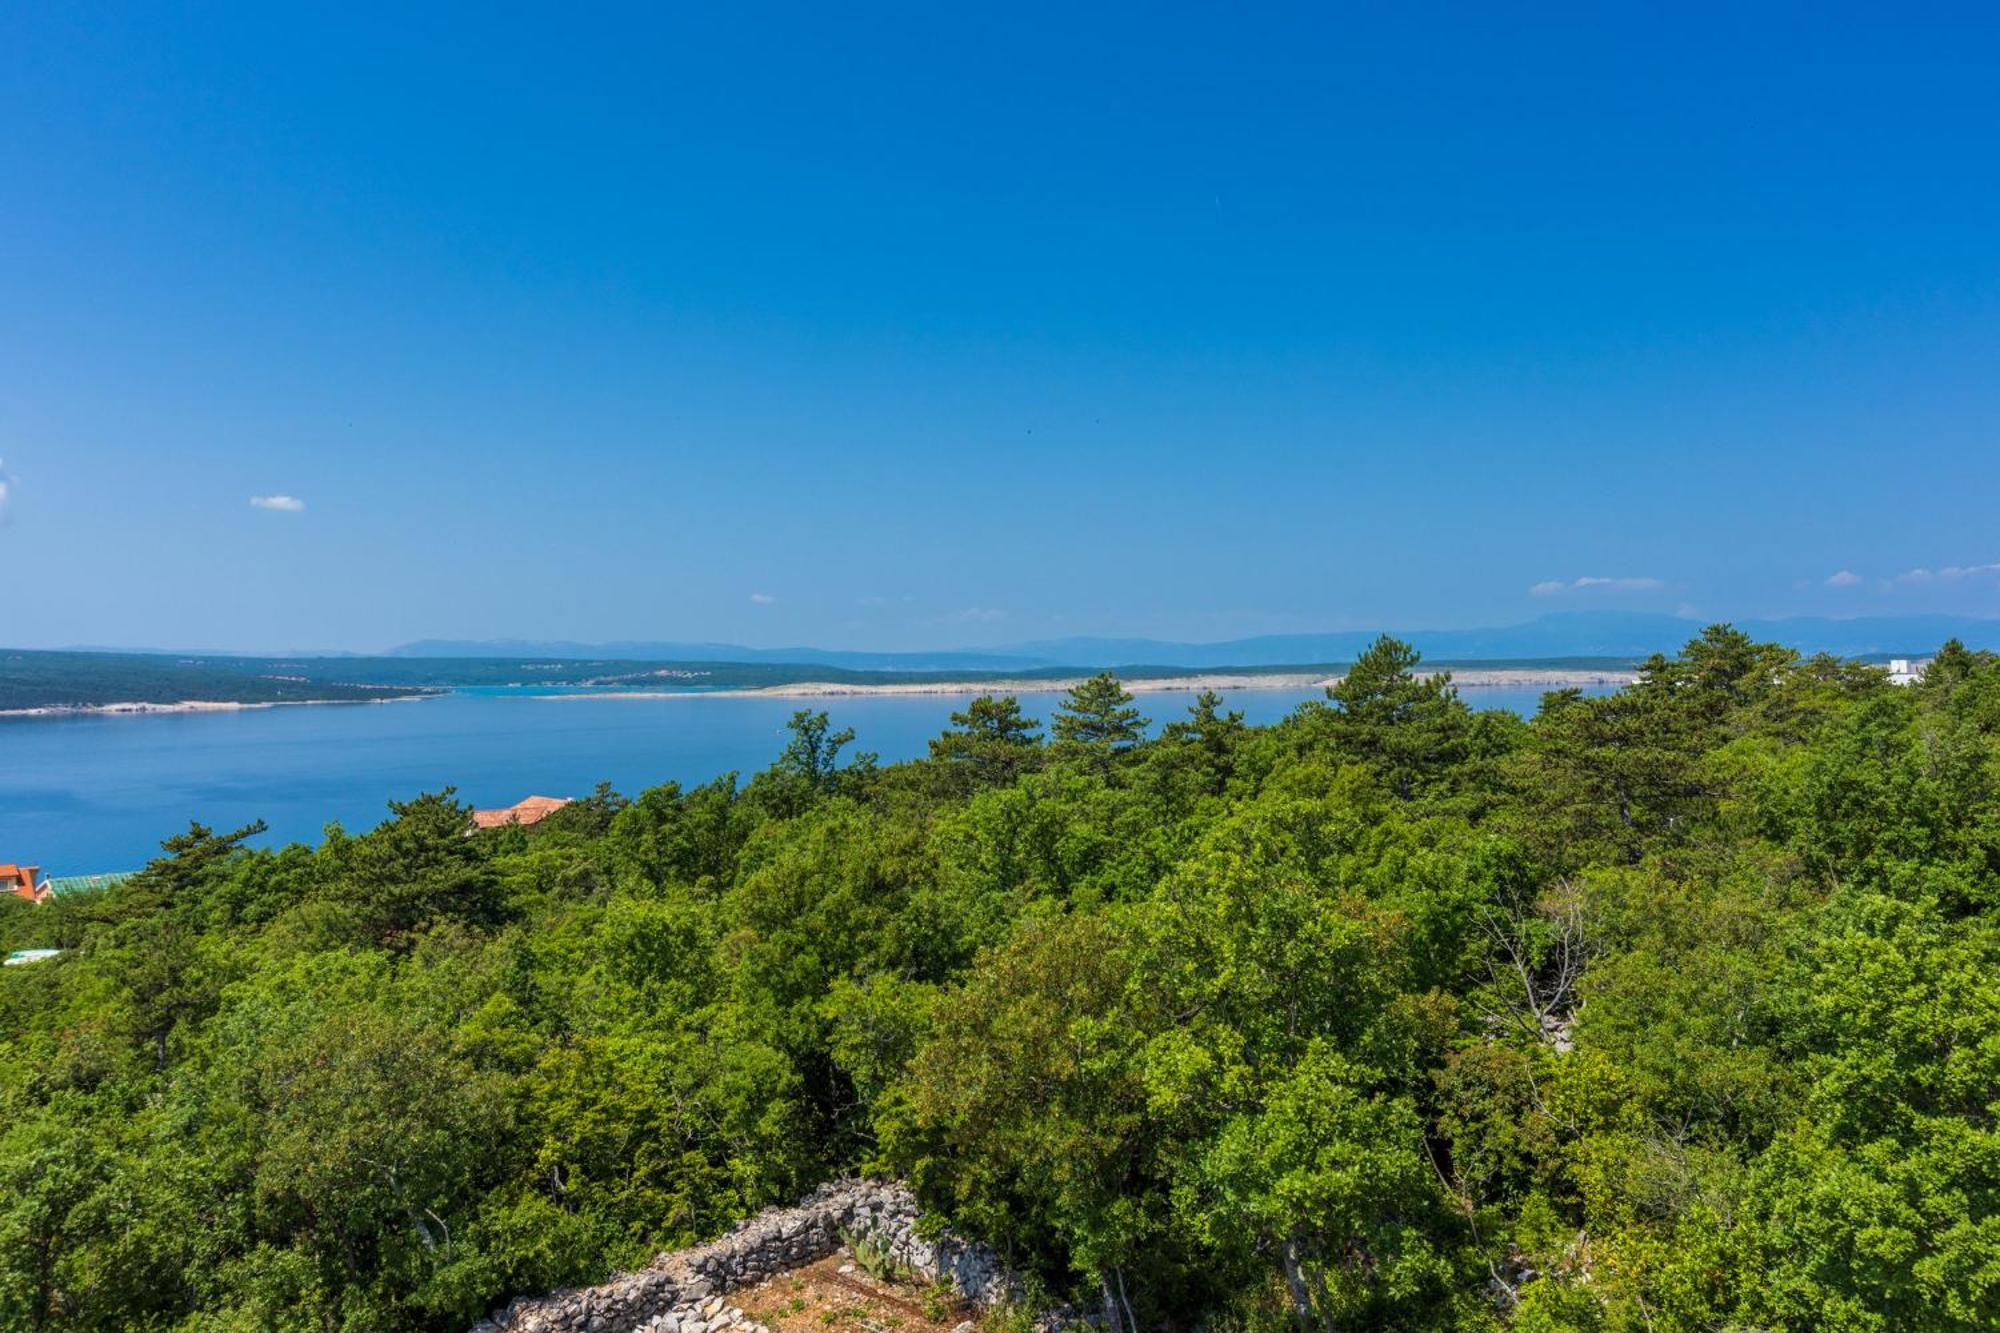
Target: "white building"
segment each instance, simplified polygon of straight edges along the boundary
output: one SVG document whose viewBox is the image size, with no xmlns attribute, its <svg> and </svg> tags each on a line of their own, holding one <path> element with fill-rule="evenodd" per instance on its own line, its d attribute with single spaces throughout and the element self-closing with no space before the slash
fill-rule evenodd
<svg viewBox="0 0 2000 1333">
<path fill-rule="evenodd" d="M 1896 658 L 1888 663 L 1888 672 L 1890 683 L 1897 685 L 1908 685 L 1920 680 L 1928 661 L 1917 662 L 1910 659 Z"/>
</svg>

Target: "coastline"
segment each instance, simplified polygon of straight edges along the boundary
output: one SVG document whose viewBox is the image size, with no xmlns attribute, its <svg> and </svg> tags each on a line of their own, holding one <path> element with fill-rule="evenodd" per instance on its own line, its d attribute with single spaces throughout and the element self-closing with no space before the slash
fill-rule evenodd
<svg viewBox="0 0 2000 1333">
<path fill-rule="evenodd" d="M 980 680 L 860 683 L 803 681 L 771 686 L 712 689 L 579 691 L 558 693 L 524 693 L 518 697 L 537 700 L 653 700 L 719 698 L 829 698 L 884 696 L 1017 695 L 1063 693 L 1082 683 L 1087 675 Z M 415 702 L 461 692 L 447 688 L 384 698 L 240 701 L 188 700 L 169 702 L 125 701 L 91 705 L 59 705 L 0 710 L 0 720 L 112 716 L 121 717 L 232 712 L 308 706 L 353 706 Z M 1120 682 L 1132 694 L 1210 690 L 1217 692 L 1321 689 L 1337 684 L 1343 676 L 1308 672 L 1262 673 L 1207 672 L 1180 676 L 1143 676 Z M 1474 692 L 1483 688 L 1557 688 L 1628 685 L 1636 679 L 1635 671 L 1513 668 L 1476 668 L 1449 672 L 1457 688 Z"/>
<path fill-rule="evenodd" d="M 393 704 L 438 697 L 435 692 L 366 699 L 318 699 L 239 701 L 186 700 L 169 703 L 134 701 L 89 705 L 56 705 L 18 709 L 0 709 L 0 720 L 9 719 L 109 716 L 134 716 L 246 711 L 288 707 Z"/>
<path fill-rule="evenodd" d="M 1088 677 L 874 683 L 802 682 L 762 687 L 707 690 L 581 692 L 531 696 L 546 700 L 603 699 L 647 700 L 706 698 L 818 698 L 902 695 L 1019 694 L 1060 693 L 1074 688 Z M 1119 682 L 1132 694 L 1197 690 L 1233 691 L 1269 689 L 1292 690 L 1332 687 L 1344 677 L 1311 673 L 1256 674 L 1205 673 L 1185 676 L 1135 678 Z M 1449 674 L 1460 689 L 1610 686 L 1623 686 L 1636 681 L 1636 673 L 1629 671 L 1482 668 L 1420 675 Z"/>
</svg>

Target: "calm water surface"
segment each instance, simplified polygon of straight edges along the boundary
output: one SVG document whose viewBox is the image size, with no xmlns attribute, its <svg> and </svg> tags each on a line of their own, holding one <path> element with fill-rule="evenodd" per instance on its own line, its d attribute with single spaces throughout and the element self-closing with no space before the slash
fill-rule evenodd
<svg viewBox="0 0 2000 1333">
<path fill-rule="evenodd" d="M 697 784 L 734 769 L 746 776 L 770 763 L 783 745 L 785 721 L 800 707 L 826 708 L 837 727 L 854 727 L 859 748 L 877 751 L 885 762 L 918 756 L 972 695 L 855 696 L 825 699 L 714 697 L 650 699 L 544 698 L 467 693 L 420 701 L 375 705 L 287 707 L 221 713 L 0 720 L 0 861 L 37 862 L 52 874 L 73 874 L 137 868 L 192 819 L 226 829 L 264 818 L 271 830 L 260 842 L 314 841 L 329 821 L 364 830 L 386 817 L 386 802 L 450 785 L 477 806 L 504 805 L 530 794 L 584 795 L 602 780 L 629 794 L 668 780 Z M 1319 690 L 1238 690 L 1225 697 L 1253 723 L 1273 722 Z M 1463 693 L 1470 705 L 1532 714 L 1541 696 L 1537 689 L 1470 688 Z M 1192 691 L 1140 695 L 1141 708 L 1156 721 L 1179 716 L 1193 699 Z M 1027 693 L 1023 710 L 1043 719 L 1060 696 Z"/>
</svg>

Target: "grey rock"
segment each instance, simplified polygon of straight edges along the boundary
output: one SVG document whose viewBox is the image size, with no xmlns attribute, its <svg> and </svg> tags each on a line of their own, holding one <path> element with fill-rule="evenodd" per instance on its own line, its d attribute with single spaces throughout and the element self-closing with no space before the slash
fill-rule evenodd
<svg viewBox="0 0 2000 1333">
<path fill-rule="evenodd" d="M 474 1327 L 474 1333 L 719 1333 L 723 1327 L 769 1333 L 720 1298 L 722 1293 L 759 1282 L 836 1253 L 845 1253 L 841 1232 L 869 1238 L 926 1281 L 944 1281 L 975 1305 L 988 1306 L 1019 1297 L 1021 1284 L 989 1248 L 949 1237 L 926 1241 L 915 1232 L 921 1211 L 901 1184 L 848 1179 L 819 1187 L 793 1208 L 772 1210 L 741 1222 L 721 1239 L 687 1250 L 658 1256 L 646 1270 L 621 1275 L 597 1288 L 513 1300 Z M 1042 1321 L 1051 1329 L 1076 1325 L 1075 1317 L 1059 1314 Z M 852 1262 L 840 1266 L 842 1274 L 857 1271 Z"/>
</svg>

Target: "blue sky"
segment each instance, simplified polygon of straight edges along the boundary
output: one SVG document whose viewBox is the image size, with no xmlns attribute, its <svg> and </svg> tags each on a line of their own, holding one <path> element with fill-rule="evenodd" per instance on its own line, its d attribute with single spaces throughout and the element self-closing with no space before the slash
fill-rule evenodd
<svg viewBox="0 0 2000 1333">
<path fill-rule="evenodd" d="M 2000 19 L 1990 7 L 1042 6 L 321 6 L 92 7 L 24 2 L 0 10 L 0 642 L 371 648 L 419 637 L 705 638 L 892 648 L 1108 632 L 1202 639 L 1293 629 L 1491 624 L 1588 606 L 1743 616 L 2000 610 Z"/>
</svg>

